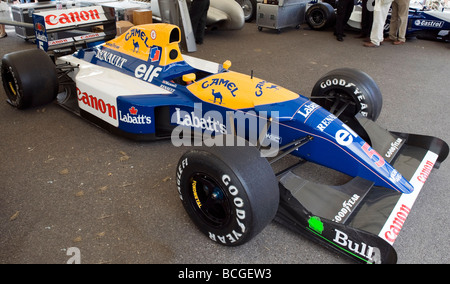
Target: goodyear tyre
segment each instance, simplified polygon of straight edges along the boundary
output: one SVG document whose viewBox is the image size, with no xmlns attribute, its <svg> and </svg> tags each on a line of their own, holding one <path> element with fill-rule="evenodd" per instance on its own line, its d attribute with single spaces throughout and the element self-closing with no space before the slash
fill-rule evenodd
<svg viewBox="0 0 450 284">
<path fill-rule="evenodd" d="M 372 78 L 362 71 L 350 68 L 343 68 L 333 70 L 321 77 L 314 86 L 311 95 L 311 100 L 320 105 L 343 120 L 353 117 L 358 113 L 375 122 L 381 113 L 382 105 L 382 95 L 378 86 Z"/>
<path fill-rule="evenodd" d="M 271 167 L 266 159 L 261 157 L 259 152 L 255 147 L 247 146 L 237 146 L 231 147 L 225 146 L 223 147 L 199 148 L 186 152 L 179 161 L 176 171 L 178 191 L 183 204 L 186 211 L 199 230 L 212 240 L 226 246 L 236 246 L 246 243 L 264 229 L 268 223 L 272 221 L 278 209 L 279 197 L 278 183 Z"/>
<path fill-rule="evenodd" d="M 58 90 L 58 85 L 57 72 L 54 64 L 50 57 L 43 51 L 38 49 L 20 51 L 7 54 L 2 58 L 1 75 L 4 88 L 10 104 L 19 109 L 22 109 L 44 105 L 53 101 L 56 97 Z"/>
<path fill-rule="evenodd" d="M 318 3 L 313 5 L 306 11 L 305 20 L 309 27 L 314 30 L 323 30 L 334 25 L 336 21 L 336 15 L 334 9 L 330 4 L 326 3 Z"/>
</svg>

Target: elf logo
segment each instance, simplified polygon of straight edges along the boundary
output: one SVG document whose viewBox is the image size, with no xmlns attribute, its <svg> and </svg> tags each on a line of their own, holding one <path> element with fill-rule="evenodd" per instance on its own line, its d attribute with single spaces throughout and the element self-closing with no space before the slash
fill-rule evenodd
<svg viewBox="0 0 450 284">
<path fill-rule="evenodd" d="M 140 64 L 135 70 L 135 74 L 134 74 L 136 78 L 141 79 L 148 82 L 152 82 L 154 78 L 155 78 L 159 77 L 160 73 L 163 69 L 160 67 L 156 67 L 153 65 L 148 66 L 148 67 L 144 64 Z"/>
</svg>

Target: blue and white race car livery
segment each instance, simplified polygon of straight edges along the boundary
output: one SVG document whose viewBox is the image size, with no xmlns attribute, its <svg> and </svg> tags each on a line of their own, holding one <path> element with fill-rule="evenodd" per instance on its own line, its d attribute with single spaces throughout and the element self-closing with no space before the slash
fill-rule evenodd
<svg viewBox="0 0 450 284">
<path fill-rule="evenodd" d="M 418 4 L 412 3 L 409 8 L 408 21 L 406 33 L 406 37 L 415 37 L 423 39 L 429 39 L 450 42 L 450 11 L 446 8 L 439 7 L 435 9 Z M 336 20 L 335 9 L 336 1 L 332 0 L 315 0 L 308 3 L 305 17 L 305 21 L 311 29 L 320 30 L 333 26 Z M 354 6 L 350 19 L 346 24 L 352 29 L 361 30 L 362 7 L 361 2 Z M 386 35 L 389 31 L 390 21 L 390 12 L 387 17 L 384 28 Z M 367 8 L 373 11 L 375 2 L 372 0 L 367 2 Z"/>
<path fill-rule="evenodd" d="M 398 259 L 392 246 L 431 170 L 438 167 L 448 156 L 448 145 L 440 138 L 388 131 L 376 124 L 382 105 L 381 93 L 372 78 L 362 71 L 346 68 L 331 71 L 317 81 L 309 98 L 262 79 L 230 70 L 231 62 L 220 64 L 181 54 L 179 47 L 181 32 L 177 26 L 166 24 L 151 24 L 133 27 L 120 36 L 70 52 L 53 52 L 49 55 L 40 49 L 11 53 L 4 56 L 1 69 L 3 85 L 10 104 L 20 109 L 46 104 L 54 101 L 66 109 L 116 134 L 138 140 L 170 139 L 174 145 L 200 146 L 187 151 L 180 159 L 176 171 L 176 188 L 184 207 L 194 223 L 211 240 L 227 246 L 243 245 L 274 220 L 358 261 L 370 263 L 393 263 Z M 349 178 L 347 183 L 335 186 L 309 181 L 295 172 L 307 161 L 341 172 Z M 275 172 L 272 166 L 289 154 L 299 162 Z M 49 42 L 42 32 L 54 23 L 43 18 L 36 31 L 42 43 Z M 76 10 L 53 11 L 55 17 L 62 17 L 59 13 L 84 15 L 84 9 L 96 9 L 89 7 Z M 39 48 L 47 46 L 38 41 Z"/>
</svg>

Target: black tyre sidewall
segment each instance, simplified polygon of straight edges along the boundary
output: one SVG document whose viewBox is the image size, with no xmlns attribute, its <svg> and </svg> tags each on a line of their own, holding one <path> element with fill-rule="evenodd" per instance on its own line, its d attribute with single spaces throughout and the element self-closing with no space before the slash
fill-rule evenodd
<svg viewBox="0 0 450 284">
<path fill-rule="evenodd" d="M 54 64 L 50 57 L 42 50 L 34 49 L 32 50 L 20 51 L 8 54 L 3 57 L 1 70 L 2 74 L 3 84 L 6 93 L 12 105 L 20 109 L 44 105 L 53 101 L 56 97 L 58 90 L 58 82 L 56 69 Z M 11 84 L 15 88 L 16 96 L 10 89 Z"/>
<path fill-rule="evenodd" d="M 184 208 L 199 230 L 212 240 L 220 244 L 228 246 L 237 246 L 246 243 L 263 230 L 274 217 L 278 208 L 279 198 L 278 184 L 274 174 L 266 159 L 262 160 L 243 161 L 250 156 L 242 152 L 236 153 L 229 149 L 223 149 L 231 147 L 215 147 L 206 149 L 200 148 L 185 153 L 180 160 L 177 169 L 177 186 Z M 213 227 L 202 219 L 198 214 L 196 201 L 192 200 L 192 183 L 191 178 L 198 173 L 204 174 L 215 180 L 225 194 L 230 206 L 230 215 L 226 224 L 220 227 Z M 257 166 L 266 162 L 270 168 Z M 240 155 L 242 159 L 238 160 Z"/>
<path fill-rule="evenodd" d="M 373 79 L 367 74 L 360 70 L 349 68 L 342 68 L 331 71 L 318 80 L 312 89 L 311 100 L 324 107 L 324 99 L 314 98 L 315 97 L 326 95 L 333 91 L 340 92 L 352 97 L 357 106 L 356 112 L 352 115 L 359 113 L 363 116 L 373 121 L 377 120 L 381 112 L 382 106 L 382 97 L 380 89 Z"/>
<path fill-rule="evenodd" d="M 314 30 L 322 30 L 327 28 L 335 24 L 336 17 L 335 15 L 334 8 L 330 5 L 327 3 L 319 3 L 312 5 L 306 12 L 305 19 L 309 27 Z M 311 19 L 311 14 L 315 12 L 319 12 L 323 14 L 324 20 L 321 24 L 314 23 Z"/>
<path fill-rule="evenodd" d="M 19 74 L 17 70 L 13 64 L 10 64 L 9 60 L 4 58 L 2 61 L 1 72 L 2 80 L 4 89 L 10 103 L 12 105 L 17 108 L 22 109 L 28 107 L 30 103 L 25 102 L 23 92 L 24 94 L 23 85 L 20 76 L 16 76 Z"/>
</svg>

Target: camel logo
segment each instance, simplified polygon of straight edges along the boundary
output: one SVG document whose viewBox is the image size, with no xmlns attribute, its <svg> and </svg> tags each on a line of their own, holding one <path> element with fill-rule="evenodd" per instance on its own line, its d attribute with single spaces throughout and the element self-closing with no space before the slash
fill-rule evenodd
<svg viewBox="0 0 450 284">
<path fill-rule="evenodd" d="M 263 89 L 264 86 L 266 88 L 264 89 L 272 90 L 276 90 L 276 91 L 280 90 L 277 85 L 271 84 L 269 85 L 271 86 L 267 86 L 268 82 L 264 81 L 262 81 L 258 83 L 255 88 L 256 89 L 255 94 L 258 97 L 262 96 L 264 92 Z"/>
<path fill-rule="evenodd" d="M 138 53 L 139 51 L 139 47 L 140 47 L 138 42 L 136 42 L 133 38 L 133 45 L 134 47 L 133 52 Z"/>
<path fill-rule="evenodd" d="M 216 100 L 220 100 L 219 104 L 222 104 L 222 101 L 223 97 L 221 93 L 220 92 L 216 92 L 213 88 L 212 90 L 212 94 L 214 97 L 214 103 L 216 103 Z"/>
<path fill-rule="evenodd" d="M 223 87 L 230 91 L 230 94 L 234 97 L 236 97 L 236 92 L 239 90 L 235 83 L 227 79 L 221 78 L 213 78 L 211 81 L 207 80 L 206 81 L 202 83 L 201 87 L 204 89 L 206 89 L 210 87 L 215 86 Z"/>
<path fill-rule="evenodd" d="M 146 31 L 138 28 L 132 28 L 126 32 L 124 35 L 113 40 L 107 47 L 112 47 L 120 52 L 145 61 L 149 60 L 150 50 L 152 46 L 152 41 Z M 117 47 L 112 46 L 111 44 L 115 44 Z"/>
</svg>

